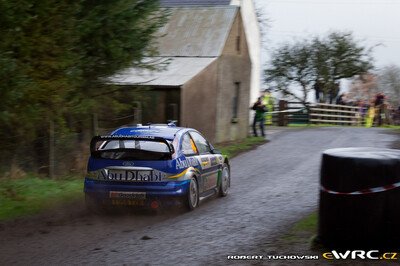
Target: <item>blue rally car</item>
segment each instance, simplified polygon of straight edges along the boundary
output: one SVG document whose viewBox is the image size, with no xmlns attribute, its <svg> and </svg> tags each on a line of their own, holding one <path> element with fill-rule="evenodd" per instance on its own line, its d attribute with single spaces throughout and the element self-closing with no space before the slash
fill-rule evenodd
<svg viewBox="0 0 400 266">
<path fill-rule="evenodd" d="M 226 196 L 230 185 L 230 168 L 228 160 L 217 150 L 197 131 L 193 129 L 177 127 L 171 123 L 167 125 L 158 125 L 140 126 L 119 128 L 108 136 L 95 136 L 91 142 L 91 155 L 88 162 L 88 171 L 84 183 L 84 190 L 87 204 L 89 208 L 96 208 L 108 206 L 141 206 L 153 208 L 157 208 L 161 205 L 168 205 L 173 202 L 179 201 L 184 203 L 190 210 L 195 209 L 199 204 L 200 200 L 216 194 L 220 196 Z"/>
</svg>

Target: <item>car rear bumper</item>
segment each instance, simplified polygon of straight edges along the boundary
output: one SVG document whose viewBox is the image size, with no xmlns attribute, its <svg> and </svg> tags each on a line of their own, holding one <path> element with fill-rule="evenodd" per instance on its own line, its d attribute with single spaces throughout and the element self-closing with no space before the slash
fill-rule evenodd
<svg viewBox="0 0 400 266">
<path fill-rule="evenodd" d="M 190 180 L 180 181 L 158 182 L 116 182 L 95 180 L 91 179 L 85 178 L 84 185 L 84 191 L 86 194 L 96 198 L 109 198 L 110 193 L 111 191 L 126 192 L 146 192 L 146 198 L 176 197 L 183 196 L 188 192 Z"/>
</svg>

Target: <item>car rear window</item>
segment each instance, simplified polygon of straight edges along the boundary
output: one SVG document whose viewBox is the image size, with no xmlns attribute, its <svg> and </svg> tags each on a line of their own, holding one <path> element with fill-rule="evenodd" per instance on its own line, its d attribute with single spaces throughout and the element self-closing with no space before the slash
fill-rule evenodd
<svg viewBox="0 0 400 266">
<path fill-rule="evenodd" d="M 106 141 L 98 141 L 95 146 L 94 150 L 92 150 L 92 156 L 99 158 L 109 159 L 124 160 L 165 160 L 171 158 L 171 154 L 169 146 L 166 142 L 141 140 L 108 140 Z"/>
<path fill-rule="evenodd" d="M 169 149 L 166 143 L 158 142 L 154 141 L 134 140 L 113 140 L 111 141 L 106 141 L 101 147 L 100 145 L 100 150 L 106 150 L 123 148 L 130 149 L 138 149 L 147 151 L 160 152 L 169 152 Z"/>
</svg>

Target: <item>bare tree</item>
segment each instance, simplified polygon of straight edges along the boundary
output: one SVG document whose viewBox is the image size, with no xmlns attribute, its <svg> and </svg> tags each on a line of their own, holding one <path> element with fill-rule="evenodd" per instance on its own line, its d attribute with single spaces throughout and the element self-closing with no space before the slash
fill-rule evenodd
<svg viewBox="0 0 400 266">
<path fill-rule="evenodd" d="M 376 75 L 372 73 L 367 73 L 365 74 L 356 76 L 353 80 L 349 91 L 349 98 L 356 100 L 362 100 L 368 102 L 370 102 L 375 96 L 379 91 L 378 88 L 377 79 L 377 75 Z"/>
<path fill-rule="evenodd" d="M 389 102 L 393 105 L 397 107 L 400 103 L 400 67 L 396 65 L 390 65 L 385 67 L 379 72 L 378 77 L 378 83 L 379 89 L 385 93 L 388 97 Z"/>
</svg>

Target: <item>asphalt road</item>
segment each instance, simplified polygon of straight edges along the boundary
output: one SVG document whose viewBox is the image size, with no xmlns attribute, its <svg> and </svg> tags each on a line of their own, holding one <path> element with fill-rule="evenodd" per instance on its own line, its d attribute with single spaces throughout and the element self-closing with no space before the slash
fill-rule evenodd
<svg viewBox="0 0 400 266">
<path fill-rule="evenodd" d="M 103 217 L 86 215 L 55 221 L 50 218 L 37 224 L 16 223 L 13 227 L 9 226 L 0 231 L 0 265 L 79 265 L 83 264 L 98 265 L 182 265 L 231 264 L 226 255 L 256 254 L 272 243 L 274 238 L 303 216 L 315 210 L 318 204 L 318 189 L 321 152 L 329 148 L 370 146 L 371 147 L 389 147 L 396 137 L 384 129 L 340 128 L 331 127 L 299 130 L 275 130 L 267 132 L 270 142 L 250 152 L 241 155 L 231 160 L 232 182 L 230 193 L 227 197 L 214 199 L 203 202 L 199 208 L 191 212 L 175 212 L 153 215 L 144 213 Z"/>
</svg>

